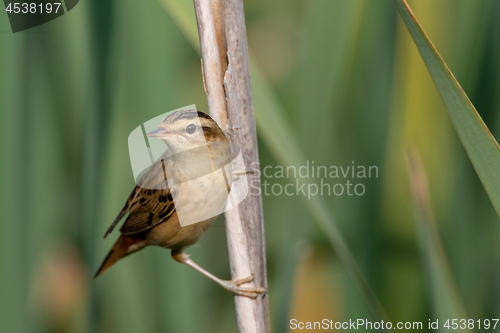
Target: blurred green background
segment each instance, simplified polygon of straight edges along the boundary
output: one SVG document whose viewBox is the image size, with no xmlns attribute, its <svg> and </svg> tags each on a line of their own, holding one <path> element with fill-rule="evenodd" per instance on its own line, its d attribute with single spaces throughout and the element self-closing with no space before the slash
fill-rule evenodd
<svg viewBox="0 0 500 333">
<path fill-rule="evenodd" d="M 82 0 L 76 8 L 55 21 L 12 35 L 6 14 L 0 14 L 0 70 L 1 194 L 2 229 L 0 233 L 0 332 L 131 332 L 232 332 L 236 331 L 232 295 L 198 273 L 172 260 L 167 250 L 150 247 L 122 261 L 97 280 L 91 278 L 118 235 L 101 238 L 118 213 L 134 185 L 127 144 L 128 134 L 138 125 L 162 113 L 190 104 L 207 111 L 196 44 L 193 40 L 194 14 L 190 0 L 134 1 Z M 249 48 L 252 55 L 253 84 L 261 166 L 283 165 L 291 151 L 273 142 L 272 129 L 283 128 L 297 140 L 292 149 L 316 165 L 378 165 L 380 177 L 362 180 L 366 188 L 365 196 L 325 196 L 321 198 L 338 225 L 362 273 L 392 321 L 423 321 L 425 332 L 427 320 L 459 313 L 464 319 L 500 318 L 500 221 L 459 140 L 443 104 L 417 50 L 391 0 L 256 0 L 245 2 Z M 343 267 L 318 222 L 309 199 L 298 196 L 263 196 L 272 330 L 287 333 L 291 317 L 301 321 L 365 319 L 375 321 L 365 299 Z M 418 19 L 494 135 L 500 138 L 500 0 L 419 0 L 410 2 Z M 419 231 L 404 153 L 412 146 L 418 151 L 429 181 L 430 201 L 442 247 L 437 263 L 449 264 L 449 275 L 428 264 L 432 248 Z M 221 216 L 198 244 L 188 250 L 195 261 L 219 277 L 230 278 L 224 224 Z M 294 180 L 269 178 L 267 182 L 285 184 Z"/>
</svg>

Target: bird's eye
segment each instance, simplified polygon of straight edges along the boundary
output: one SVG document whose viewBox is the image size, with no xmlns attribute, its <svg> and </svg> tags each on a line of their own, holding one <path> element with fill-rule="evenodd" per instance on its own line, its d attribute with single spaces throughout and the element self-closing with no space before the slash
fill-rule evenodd
<svg viewBox="0 0 500 333">
<path fill-rule="evenodd" d="M 186 132 L 189 134 L 193 134 L 196 130 L 196 126 L 195 124 L 191 124 L 186 127 Z"/>
</svg>

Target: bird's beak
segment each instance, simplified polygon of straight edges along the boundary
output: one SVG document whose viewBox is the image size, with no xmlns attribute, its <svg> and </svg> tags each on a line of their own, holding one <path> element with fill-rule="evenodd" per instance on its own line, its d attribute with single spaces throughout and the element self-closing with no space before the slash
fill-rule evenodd
<svg viewBox="0 0 500 333">
<path fill-rule="evenodd" d="M 160 127 L 155 130 L 146 134 L 147 137 L 163 138 L 164 137 L 171 136 L 171 134 L 170 134 L 163 129 L 163 128 Z"/>
</svg>

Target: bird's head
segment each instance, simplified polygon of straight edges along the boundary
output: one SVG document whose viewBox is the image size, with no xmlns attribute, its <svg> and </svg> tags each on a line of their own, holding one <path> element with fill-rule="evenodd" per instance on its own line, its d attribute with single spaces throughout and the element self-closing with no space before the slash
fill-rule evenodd
<svg viewBox="0 0 500 333">
<path fill-rule="evenodd" d="M 215 121 L 208 115 L 202 112 L 195 110 L 181 110 L 172 113 L 163 119 L 161 123 L 157 129 L 147 134 L 148 137 L 154 137 L 163 140 L 167 145 L 171 149 L 175 152 L 180 152 L 199 147 L 208 143 L 217 142 L 229 142 L 224 133 Z"/>
</svg>

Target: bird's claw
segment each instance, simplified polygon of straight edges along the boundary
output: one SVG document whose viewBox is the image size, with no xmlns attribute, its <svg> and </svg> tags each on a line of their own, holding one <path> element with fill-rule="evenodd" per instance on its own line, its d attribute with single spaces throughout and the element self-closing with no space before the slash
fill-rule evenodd
<svg viewBox="0 0 500 333">
<path fill-rule="evenodd" d="M 251 298 L 255 298 L 262 294 L 266 292 L 266 288 L 256 287 L 241 287 L 242 284 L 248 283 L 254 281 L 254 274 L 246 278 L 235 280 L 230 280 L 224 281 L 224 287 L 228 290 L 239 296 L 243 296 Z"/>
<path fill-rule="evenodd" d="M 232 133 L 241 129 L 240 127 L 233 127 L 229 128 L 225 129 L 227 130 L 223 130 L 223 131 L 227 138 L 231 140 L 232 134 Z"/>
<path fill-rule="evenodd" d="M 244 169 L 240 170 L 234 170 L 232 173 L 234 181 L 239 179 L 239 176 L 250 174 L 251 174 L 255 173 L 252 171 L 248 171 Z"/>
<path fill-rule="evenodd" d="M 254 280 L 254 276 L 252 273 L 251 275 L 245 278 L 240 279 L 236 280 L 232 280 L 236 286 L 239 286 L 246 283 L 252 282 Z"/>
</svg>

